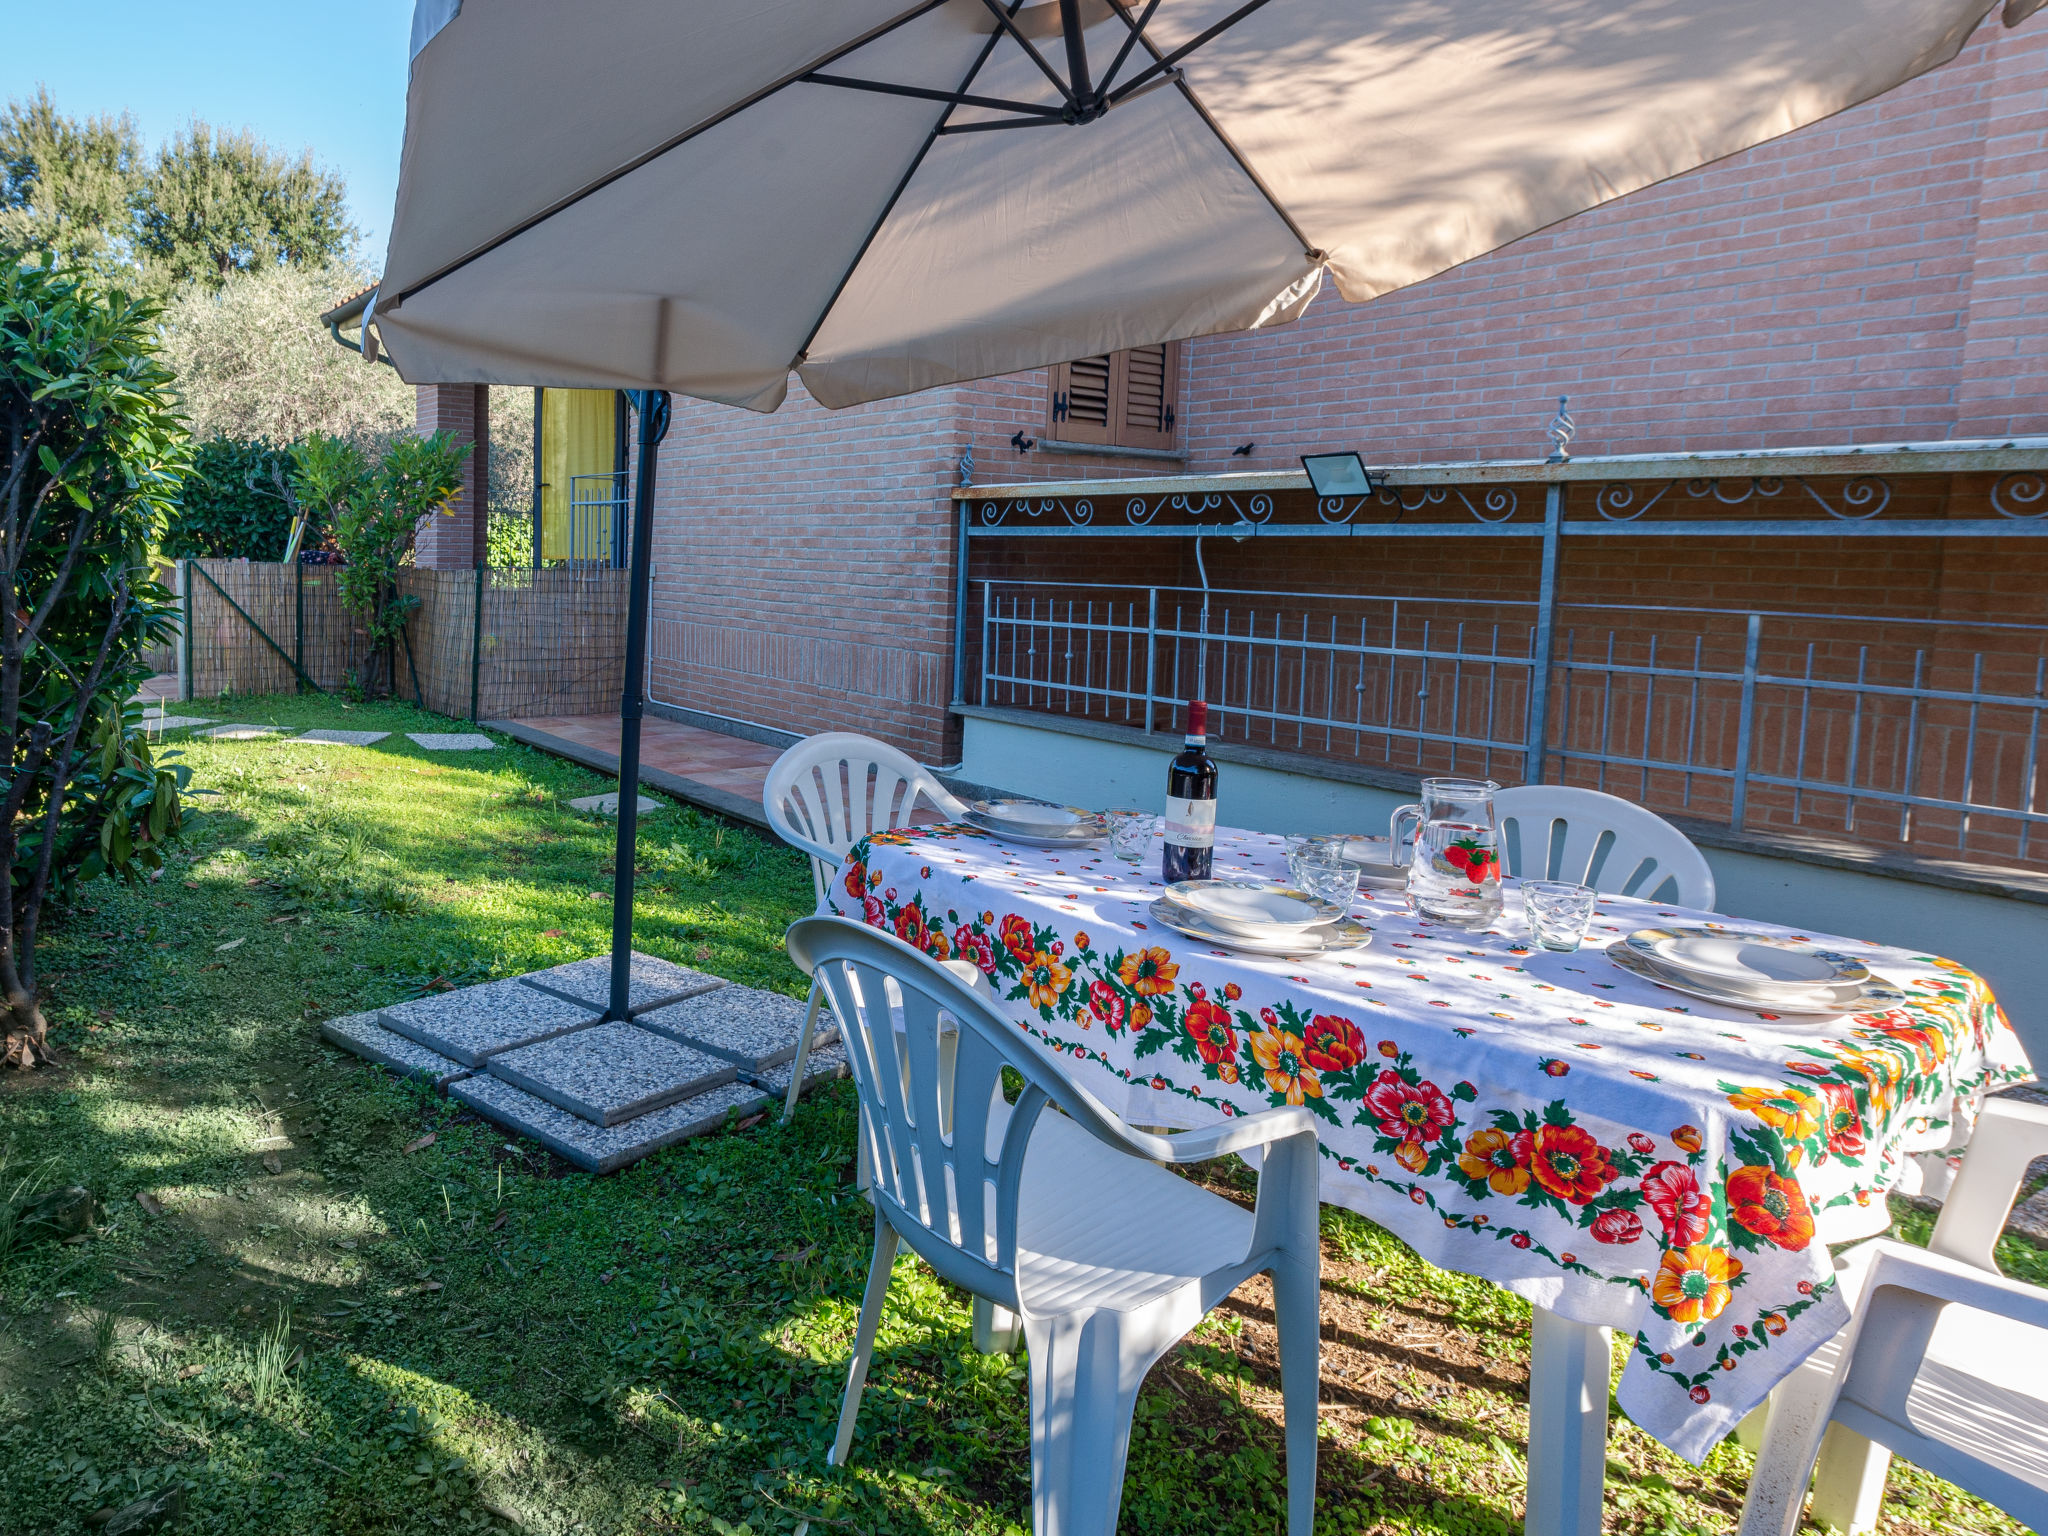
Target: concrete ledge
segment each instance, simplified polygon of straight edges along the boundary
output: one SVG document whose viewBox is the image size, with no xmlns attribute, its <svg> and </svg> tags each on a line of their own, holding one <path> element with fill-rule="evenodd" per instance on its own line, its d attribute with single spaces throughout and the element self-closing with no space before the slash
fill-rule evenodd
<svg viewBox="0 0 2048 1536">
<path fill-rule="evenodd" d="M 649 701 L 644 706 L 648 713 L 681 724 L 716 733 L 784 749 L 804 739 L 803 734 L 757 724 L 714 713 Z"/>
<path fill-rule="evenodd" d="M 769 827 L 760 803 L 717 787 L 699 783 L 659 769 L 643 766 L 640 776 L 641 787 L 656 789 L 674 798 L 765 829 Z M 619 756 L 509 721 L 485 721 L 484 726 L 540 750 L 616 777 L 619 771 Z"/>
<path fill-rule="evenodd" d="M 1667 818 L 1702 846 L 2048 906 L 2048 874 L 1893 853 L 1842 839 L 1774 831 L 1734 831 L 1723 825 L 1679 817 Z M 1207 751 L 1221 764 L 1237 763 L 1328 782 L 1358 785 L 1411 797 L 1419 792 L 1419 777 L 1344 762 L 1230 743 L 1212 742 Z M 949 709 L 956 716 L 1151 750 L 1170 757 L 1180 750 L 1182 738 L 1175 734 L 1017 709 L 993 708 L 956 702 Z M 976 786 L 976 793 L 1018 793 L 1017 786 Z"/>
</svg>

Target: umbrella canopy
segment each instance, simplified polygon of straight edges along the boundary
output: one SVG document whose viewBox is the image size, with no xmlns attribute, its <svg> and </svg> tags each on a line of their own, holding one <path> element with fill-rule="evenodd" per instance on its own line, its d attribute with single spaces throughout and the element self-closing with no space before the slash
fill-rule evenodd
<svg viewBox="0 0 2048 1536">
<path fill-rule="evenodd" d="M 373 324 L 407 380 L 663 389 L 766 411 L 782 402 L 791 369 L 832 408 L 1137 345 L 1281 322 L 1300 314 L 1327 275 L 1346 299 L 1361 300 L 1413 283 L 1572 214 L 1862 102 L 1952 57 L 1994 0 L 1293 0 L 495 0 L 420 0 L 397 209 Z M 2040 0 L 2008 0 L 2008 22 Z"/>
</svg>

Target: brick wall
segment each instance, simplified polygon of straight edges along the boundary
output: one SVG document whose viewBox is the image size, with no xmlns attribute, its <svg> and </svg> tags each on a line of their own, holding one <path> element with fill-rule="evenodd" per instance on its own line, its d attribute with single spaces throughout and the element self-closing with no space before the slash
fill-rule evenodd
<svg viewBox="0 0 2048 1536">
<path fill-rule="evenodd" d="M 486 559 L 488 494 L 487 447 L 489 440 L 489 388 L 481 385 L 432 385 L 417 389 L 416 427 L 422 435 L 446 429 L 473 446 L 463 465 L 462 483 L 449 513 L 433 516 L 423 521 L 415 540 L 415 561 L 420 567 L 434 569 L 469 569 Z"/>
</svg>

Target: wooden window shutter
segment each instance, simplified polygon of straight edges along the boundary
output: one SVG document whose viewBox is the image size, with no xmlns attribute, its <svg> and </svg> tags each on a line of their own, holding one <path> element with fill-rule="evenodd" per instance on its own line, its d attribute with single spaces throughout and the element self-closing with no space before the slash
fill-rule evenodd
<svg viewBox="0 0 2048 1536">
<path fill-rule="evenodd" d="M 1115 441 L 1113 433 L 1117 418 L 1113 400 L 1114 357 L 1097 356 L 1061 364 L 1052 369 L 1049 433 L 1055 440 L 1107 444 Z"/>
<path fill-rule="evenodd" d="M 1178 343 L 1167 343 L 1072 361 L 1051 368 L 1046 435 L 1056 441 L 1165 449 L 1175 447 Z"/>
<path fill-rule="evenodd" d="M 1116 394 L 1121 403 L 1121 431 L 1115 440 L 1124 446 L 1171 449 L 1175 442 L 1175 416 L 1177 348 L 1173 343 L 1131 349 L 1114 355 L 1122 374 Z"/>
</svg>

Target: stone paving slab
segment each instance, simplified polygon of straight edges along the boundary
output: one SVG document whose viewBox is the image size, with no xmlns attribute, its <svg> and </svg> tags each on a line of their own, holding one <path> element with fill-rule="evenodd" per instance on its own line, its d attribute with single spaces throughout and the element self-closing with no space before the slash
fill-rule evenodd
<svg viewBox="0 0 2048 1536">
<path fill-rule="evenodd" d="M 845 1044 L 840 1042 L 821 1047 L 814 1046 L 806 1059 L 803 1092 L 809 1092 L 822 1083 L 851 1075 Z M 794 1061 L 789 1060 L 762 1071 L 746 1073 L 747 1078 L 779 1100 L 786 1097 L 793 1073 Z"/>
<path fill-rule="evenodd" d="M 209 739 L 236 740 L 255 739 L 283 733 L 283 728 L 265 725 L 247 724 L 226 724 L 199 733 Z"/>
<path fill-rule="evenodd" d="M 494 982 L 424 997 L 382 1009 L 379 1023 L 473 1069 L 494 1053 L 590 1027 L 601 1019 L 601 1010 L 525 986 L 517 979 Z"/>
<path fill-rule="evenodd" d="M 193 728 L 213 724 L 216 717 L 164 716 L 145 714 L 142 723 L 146 730 L 164 731 Z"/>
<path fill-rule="evenodd" d="M 722 978 L 688 968 L 637 951 L 632 952 L 627 1011 L 632 1017 L 727 985 Z M 608 953 L 519 977 L 522 984 L 604 1011 L 609 1010 L 611 963 Z"/>
<path fill-rule="evenodd" d="M 391 733 L 384 731 L 349 731 L 318 729 L 304 732 L 298 739 L 305 742 L 346 745 L 360 747 L 371 745 L 388 737 Z"/>
<path fill-rule="evenodd" d="M 402 1076 L 420 1077 L 439 1089 L 470 1075 L 469 1068 L 394 1031 L 383 1028 L 375 1011 L 331 1019 L 322 1023 L 321 1034 L 333 1044 L 385 1067 Z"/>
<path fill-rule="evenodd" d="M 680 1140 L 720 1130 L 733 1120 L 767 1107 L 767 1096 L 758 1088 L 742 1083 L 729 1083 L 612 1127 L 600 1127 L 487 1073 L 466 1078 L 450 1085 L 450 1095 L 499 1125 L 532 1138 L 575 1165 L 600 1175 L 616 1170 Z"/>
<path fill-rule="evenodd" d="M 612 1022 L 491 1056 L 485 1066 L 491 1074 L 600 1126 L 614 1126 L 690 1096 L 734 1081 L 738 1071 L 733 1063 L 626 1023 Z"/>
<path fill-rule="evenodd" d="M 644 1028 L 726 1058 L 752 1073 L 794 1059 L 808 1004 L 775 992 L 730 985 L 641 1015 L 636 1021 Z M 821 1010 L 814 1045 L 836 1039 L 839 1032 L 829 1010 Z"/>
<path fill-rule="evenodd" d="M 497 744 L 489 737 L 478 733 L 408 733 L 408 739 L 423 749 L 433 751 L 452 751 L 487 750 L 495 748 Z"/>
<path fill-rule="evenodd" d="M 580 811 L 616 816 L 621 801 L 617 791 L 574 799 L 567 802 L 570 808 Z M 662 809 L 667 802 L 644 795 L 637 795 L 637 810 L 642 815 Z"/>
</svg>

